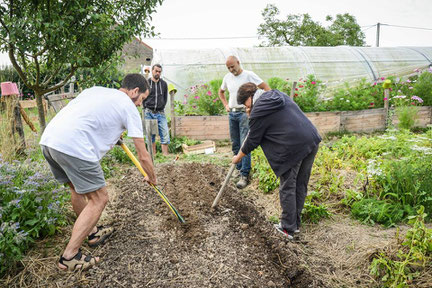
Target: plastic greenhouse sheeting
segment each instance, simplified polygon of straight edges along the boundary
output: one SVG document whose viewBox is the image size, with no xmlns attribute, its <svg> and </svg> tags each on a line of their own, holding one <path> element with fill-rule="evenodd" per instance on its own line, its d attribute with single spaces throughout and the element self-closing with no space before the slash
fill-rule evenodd
<svg viewBox="0 0 432 288">
<path fill-rule="evenodd" d="M 408 75 L 414 73 L 414 69 L 424 69 L 432 66 L 432 47 L 362 47 L 338 46 L 336 47 L 272 47 L 209 49 L 183 50 L 167 49 L 156 49 L 154 53 L 153 64 L 158 63 L 163 67 L 163 76 L 166 81 L 175 85 L 178 91 L 175 99 L 180 99 L 187 88 L 193 85 L 205 83 L 214 79 L 221 79 L 228 71 L 225 65 L 226 58 L 231 55 L 238 56 L 243 69 L 252 70 L 265 81 L 272 77 L 278 77 L 295 81 L 310 74 L 315 75 L 317 79 L 323 81 L 329 87 L 335 87 L 346 82 L 354 83 L 364 78 L 372 82 L 382 77 Z"/>
</svg>

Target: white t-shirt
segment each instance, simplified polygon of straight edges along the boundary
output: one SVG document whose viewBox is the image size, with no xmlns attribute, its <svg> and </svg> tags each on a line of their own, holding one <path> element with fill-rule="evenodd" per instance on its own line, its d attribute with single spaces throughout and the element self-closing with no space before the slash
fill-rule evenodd
<svg viewBox="0 0 432 288">
<path fill-rule="evenodd" d="M 127 94 L 119 90 L 101 87 L 93 87 L 85 90 L 81 93 L 57 114 L 48 124 L 39 143 L 71 156 L 84 160 L 95 162 L 99 161 L 116 143 L 124 130 L 128 129 L 128 137 L 143 138 L 143 134 L 142 121 L 135 105 Z"/>
<path fill-rule="evenodd" d="M 230 108 L 243 108 L 243 105 L 238 104 L 237 99 L 237 92 L 240 86 L 248 82 L 251 82 L 257 85 L 263 83 L 263 80 L 253 72 L 244 69 L 240 75 L 236 76 L 231 73 L 227 73 L 224 77 L 222 82 L 221 89 L 225 91 L 228 90 L 229 92 L 229 98 L 228 103 Z"/>
</svg>

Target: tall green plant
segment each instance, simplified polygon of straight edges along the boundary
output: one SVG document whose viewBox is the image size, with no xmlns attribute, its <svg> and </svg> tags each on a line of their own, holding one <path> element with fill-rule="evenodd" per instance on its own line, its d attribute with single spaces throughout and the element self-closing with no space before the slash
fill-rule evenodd
<svg viewBox="0 0 432 288">
<path fill-rule="evenodd" d="M 422 206 L 417 210 L 417 216 L 410 217 L 410 223 L 413 226 L 408 231 L 405 237 L 405 241 L 398 245 L 399 246 L 396 255 L 392 255 L 387 252 L 380 252 L 372 261 L 370 268 L 371 274 L 379 278 L 385 287 L 393 287 L 397 288 L 410 287 L 414 287 L 413 283 L 423 269 L 430 263 L 432 254 L 432 230 L 425 227 L 424 219 L 427 217 Z M 399 242 L 399 234 L 396 234 L 397 239 Z"/>
<path fill-rule="evenodd" d="M 390 99 L 391 103 L 395 106 L 396 113 L 398 117 L 399 122 L 397 127 L 404 129 L 411 129 L 415 124 L 418 117 L 418 110 L 417 105 L 422 105 L 423 101 L 420 97 L 416 96 L 408 97 L 405 95 L 397 95 Z"/>
<path fill-rule="evenodd" d="M 424 105 L 427 106 L 432 106 L 432 68 L 427 69 L 429 70 L 423 72 L 418 78 L 414 85 L 413 93 L 418 96 L 424 100 Z"/>
<path fill-rule="evenodd" d="M 271 89 L 276 89 L 286 94 L 286 95 L 290 95 L 291 91 L 290 83 L 287 81 L 281 78 L 277 77 L 271 77 L 273 78 L 269 78 L 267 81 L 268 84 Z"/>
</svg>

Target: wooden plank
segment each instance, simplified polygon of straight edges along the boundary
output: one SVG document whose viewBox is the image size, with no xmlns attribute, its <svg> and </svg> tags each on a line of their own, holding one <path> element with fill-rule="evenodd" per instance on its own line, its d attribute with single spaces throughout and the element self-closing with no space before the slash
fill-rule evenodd
<svg viewBox="0 0 432 288">
<path fill-rule="evenodd" d="M 354 132 L 370 132 L 385 129 L 385 114 L 386 110 L 383 108 L 372 109 L 357 111 L 318 112 L 304 113 L 317 128 L 320 134 L 323 135 L 329 132 L 335 132 L 344 129 Z M 176 118 L 176 130 L 179 136 L 186 136 L 191 138 L 200 140 L 211 139 L 217 140 L 222 139 L 229 139 L 229 122 L 227 114 L 220 116 L 181 116 Z M 432 123 L 432 107 L 419 107 L 419 116 L 418 125 L 425 126 Z M 395 125 L 398 123 L 397 116 L 393 116 Z"/>
</svg>

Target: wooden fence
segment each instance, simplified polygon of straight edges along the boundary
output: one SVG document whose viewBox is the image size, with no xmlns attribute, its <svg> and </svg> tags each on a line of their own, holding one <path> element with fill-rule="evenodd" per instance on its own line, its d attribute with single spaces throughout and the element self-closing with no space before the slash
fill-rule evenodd
<svg viewBox="0 0 432 288">
<path fill-rule="evenodd" d="M 348 131 L 351 132 L 370 132 L 384 130 L 386 126 L 387 113 L 385 108 L 374 109 L 355 111 L 329 112 L 318 112 L 306 113 L 306 115 L 317 128 L 322 136 L 330 132 Z M 222 116 L 175 116 L 175 125 L 172 126 L 174 135 L 179 136 L 185 136 L 189 138 L 201 140 L 207 139 L 214 140 L 220 140 L 229 139 L 229 123 L 227 114 Z M 426 106 L 424 107 L 419 107 L 419 111 L 416 126 L 423 127 L 432 124 L 432 106 Z M 397 116 L 393 114 L 393 122 L 396 126 L 398 122 Z"/>
</svg>

